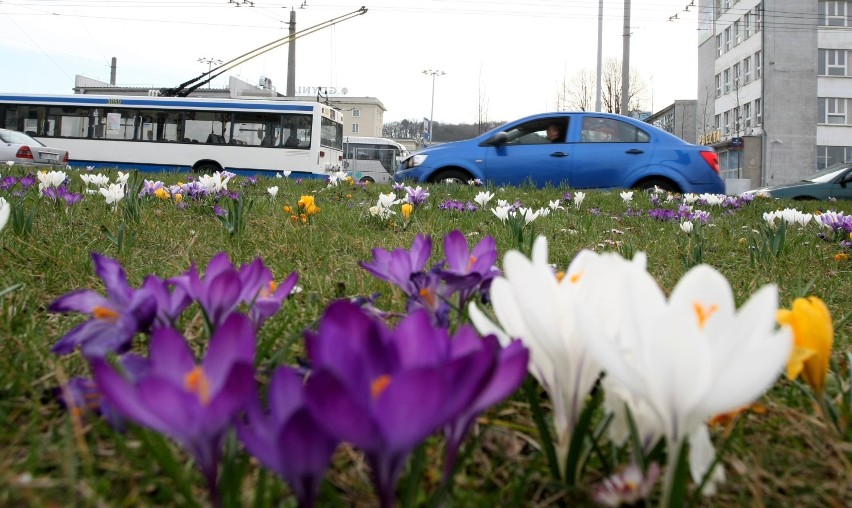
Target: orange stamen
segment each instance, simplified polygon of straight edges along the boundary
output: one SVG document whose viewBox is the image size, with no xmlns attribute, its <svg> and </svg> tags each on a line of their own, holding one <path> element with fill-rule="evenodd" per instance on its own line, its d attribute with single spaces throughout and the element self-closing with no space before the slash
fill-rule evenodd
<svg viewBox="0 0 852 508">
<path fill-rule="evenodd" d="M 435 298 L 433 292 L 428 288 L 423 288 L 419 290 L 419 296 L 426 300 L 430 307 L 435 307 Z"/>
<path fill-rule="evenodd" d="M 194 393 L 198 396 L 201 403 L 205 405 L 209 403 L 210 399 L 210 383 L 201 366 L 196 366 L 193 370 L 186 374 L 184 381 L 185 387 L 189 392 Z"/>
<path fill-rule="evenodd" d="M 95 319 L 103 320 L 113 322 L 117 322 L 119 317 L 119 313 L 113 310 L 106 307 L 101 306 L 97 306 L 92 310 L 92 314 Z"/>
<path fill-rule="evenodd" d="M 477 259 L 475 256 L 471 255 L 470 255 L 468 263 L 466 268 L 468 272 L 475 263 L 476 263 Z"/>
<path fill-rule="evenodd" d="M 707 320 L 718 310 L 718 306 L 716 304 L 712 304 L 708 306 L 703 306 L 698 302 L 693 302 L 693 308 L 696 314 L 698 321 L 699 329 L 703 329 L 705 325 Z"/>
<path fill-rule="evenodd" d="M 391 381 L 391 377 L 386 374 L 380 376 L 374 380 L 371 384 L 371 395 L 374 399 L 378 398 L 389 385 Z"/>
</svg>

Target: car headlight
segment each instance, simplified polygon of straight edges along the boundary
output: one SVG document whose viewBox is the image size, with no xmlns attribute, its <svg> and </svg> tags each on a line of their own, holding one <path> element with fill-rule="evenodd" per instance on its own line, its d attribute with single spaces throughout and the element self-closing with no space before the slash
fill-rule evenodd
<svg viewBox="0 0 852 508">
<path fill-rule="evenodd" d="M 413 168 L 422 164 L 426 161 L 428 155 L 422 154 L 418 154 L 410 157 L 406 160 L 404 165 L 405 169 Z"/>
</svg>

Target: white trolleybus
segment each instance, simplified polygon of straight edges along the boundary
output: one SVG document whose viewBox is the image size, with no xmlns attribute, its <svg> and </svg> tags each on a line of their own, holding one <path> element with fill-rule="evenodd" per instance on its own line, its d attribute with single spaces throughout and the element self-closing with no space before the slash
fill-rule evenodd
<svg viewBox="0 0 852 508">
<path fill-rule="evenodd" d="M 408 155 L 406 148 L 399 143 L 387 138 L 369 137 L 360 137 L 346 136 L 344 140 L 344 170 L 356 181 L 368 181 L 378 183 L 384 183 L 391 182 L 397 165 L 400 160 Z"/>
<path fill-rule="evenodd" d="M 225 99 L 147 96 L 44 95 L 0 94 L 0 126 L 24 132 L 48 145 L 70 150 L 72 167 L 96 167 L 140 170 L 145 172 L 188 171 L 207 173 L 224 170 L 239 174 L 272 174 L 290 170 L 290 178 L 324 178 L 343 167 L 342 113 L 332 107 L 317 102 L 259 99 Z"/>
</svg>

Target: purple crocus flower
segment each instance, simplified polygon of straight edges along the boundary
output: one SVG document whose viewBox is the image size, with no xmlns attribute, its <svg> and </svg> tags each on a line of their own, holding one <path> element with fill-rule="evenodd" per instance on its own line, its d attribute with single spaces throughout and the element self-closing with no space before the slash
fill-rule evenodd
<svg viewBox="0 0 852 508">
<path fill-rule="evenodd" d="M 498 255 L 494 238 L 489 236 L 483 237 L 471 251 L 465 235 L 457 230 L 453 230 L 444 237 L 444 250 L 446 262 L 445 267 L 439 272 L 451 292 L 459 291 L 460 299 L 459 308 L 465 308 L 467 301 L 476 291 L 480 291 L 486 299 L 491 282 L 500 272 L 495 266 Z"/>
<path fill-rule="evenodd" d="M 481 348 L 495 348 L 500 350 L 496 368 L 492 372 L 485 386 L 468 406 L 453 420 L 445 426 L 446 445 L 445 480 L 448 479 L 457 459 L 457 454 L 462 441 L 476 418 L 488 408 L 505 399 L 517 390 L 526 376 L 529 356 L 529 352 L 520 340 L 513 340 L 504 349 L 499 349 L 497 336 L 489 335 L 481 338 L 471 326 L 463 326 L 456 332 L 451 347 L 451 357 L 463 356 Z"/>
<path fill-rule="evenodd" d="M 124 270 L 117 261 L 97 253 L 92 253 L 96 273 L 104 282 L 108 294 L 104 296 L 92 290 L 78 290 L 63 295 L 50 305 L 49 310 L 55 312 L 79 312 L 92 315 L 92 318 L 79 325 L 64 336 L 52 347 L 51 351 L 58 354 L 69 354 L 79 345 L 84 356 L 90 359 L 104 356 L 110 352 L 123 353 L 130 347 L 132 339 L 137 332 L 144 332 L 148 330 L 157 313 L 157 300 L 147 291 L 134 289 L 128 285 Z"/>
<path fill-rule="evenodd" d="M 407 202 L 415 206 L 424 204 L 428 199 L 429 195 L 430 195 L 427 189 L 424 189 L 419 186 L 415 188 L 409 186 L 405 187 L 406 197 Z"/>
<path fill-rule="evenodd" d="M 67 206 L 71 206 L 79 202 L 82 198 L 82 194 L 74 193 L 70 192 L 65 186 L 61 186 L 57 188 L 58 197 L 64 201 Z"/>
<path fill-rule="evenodd" d="M 303 374 L 292 368 L 283 365 L 273 373 L 268 392 L 269 413 L 264 415 L 256 399 L 248 408 L 248 423 L 240 423 L 237 430 L 240 439 L 245 445 L 247 450 L 265 466 L 273 470 L 287 481 L 297 498 L 301 507 L 313 507 L 324 472 L 339 441 L 324 431 L 314 419 L 305 404 Z"/>
<path fill-rule="evenodd" d="M 56 203 L 58 199 L 58 194 L 56 188 L 52 187 L 45 187 L 42 191 L 42 195 L 43 195 L 48 198 L 51 199 L 52 202 Z"/>
<path fill-rule="evenodd" d="M 454 351 L 452 339 L 446 329 L 433 327 L 427 312 L 419 311 L 410 314 L 393 330 L 347 301 L 336 301 L 329 306 L 320 322 L 317 333 L 306 333 L 306 349 L 314 370 L 307 380 L 306 397 L 308 408 L 317 421 L 327 432 L 362 449 L 371 467 L 376 488 L 382 507 L 393 507 L 395 484 L 408 455 L 426 437 L 458 418 L 477 398 L 492 376 L 496 367 L 500 347 L 493 341 L 482 342 L 482 347 Z"/>
<path fill-rule="evenodd" d="M 115 407 L 102 397 L 93 379 L 81 377 L 72 377 L 64 387 L 59 390 L 59 399 L 68 411 L 81 417 L 88 412 L 98 414 L 107 420 L 112 427 L 124 431 L 124 419 L 120 416 Z M 148 359 L 132 353 L 128 353 L 119 357 L 118 361 L 125 376 L 132 380 L 138 379 L 146 374 L 149 366 Z"/>
<path fill-rule="evenodd" d="M 431 255 L 432 244 L 431 237 L 418 234 L 415 238 L 410 250 L 398 248 L 391 253 L 382 248 L 373 248 L 373 262 L 360 262 L 359 265 L 376 277 L 391 283 L 399 287 L 409 296 L 416 294 L 417 290 L 411 280 L 413 274 L 422 272 Z"/>
<path fill-rule="evenodd" d="M 15 176 L 8 176 L 4 177 L 0 181 L 0 190 L 8 191 L 17 184 L 18 180 Z"/>
<path fill-rule="evenodd" d="M 240 314 L 232 314 L 211 338 L 206 355 L 200 364 L 196 364 L 190 347 L 181 335 L 171 328 L 160 328 L 152 331 L 150 346 L 150 366 L 147 372 L 137 380 L 128 380 L 116 371 L 104 359 L 93 359 L 92 370 L 96 384 L 103 397 L 125 418 L 168 436 L 175 440 L 193 456 L 207 481 L 213 503 L 217 505 L 216 487 L 218 466 L 224 433 L 233 425 L 255 392 L 253 361 L 255 345 L 254 329 L 248 318 Z"/>
<path fill-rule="evenodd" d="M 192 300 L 198 301 L 204 311 L 211 329 L 216 329 L 238 305 L 245 303 L 251 307 L 250 315 L 256 327 L 260 327 L 266 319 L 278 311 L 283 301 L 290 293 L 299 278 L 295 272 L 279 285 L 275 285 L 271 272 L 265 267 L 260 258 L 247 265 L 243 265 L 239 270 L 231 263 L 226 253 L 222 252 L 212 258 L 202 280 L 194 266 L 182 275 L 173 278 L 168 281 L 183 289 Z"/>
<path fill-rule="evenodd" d="M 213 211 L 214 215 L 223 217 L 227 216 L 227 211 L 225 210 L 217 204 L 213 206 Z"/>
<path fill-rule="evenodd" d="M 20 178 L 19 182 L 21 186 L 25 189 L 27 189 L 33 185 L 34 185 L 36 181 L 36 177 L 32 174 L 30 173 L 25 176 Z"/>
</svg>

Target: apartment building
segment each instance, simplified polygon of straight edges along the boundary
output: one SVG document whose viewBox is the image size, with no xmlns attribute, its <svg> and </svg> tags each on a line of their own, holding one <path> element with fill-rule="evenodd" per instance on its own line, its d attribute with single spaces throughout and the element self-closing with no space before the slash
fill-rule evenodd
<svg viewBox="0 0 852 508">
<path fill-rule="evenodd" d="M 825 166 L 852 158 L 852 71 L 847 62 L 852 48 L 852 1 L 783 0 L 699 0 L 699 20 L 697 133 L 699 143 L 714 146 L 720 154 L 720 171 L 727 180 L 746 179 L 754 187 L 795 181 Z"/>
</svg>

